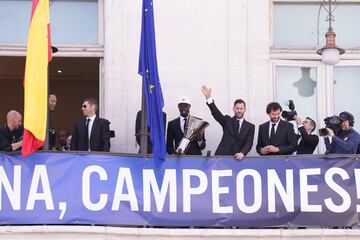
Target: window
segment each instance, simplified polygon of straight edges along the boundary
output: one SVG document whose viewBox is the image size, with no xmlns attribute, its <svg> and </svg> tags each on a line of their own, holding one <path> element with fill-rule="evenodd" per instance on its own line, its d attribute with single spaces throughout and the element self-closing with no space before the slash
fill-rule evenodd
<svg viewBox="0 0 360 240">
<path fill-rule="evenodd" d="M 283 105 L 287 100 L 293 100 L 296 107 L 297 113 L 304 119 L 307 115 L 316 121 L 317 117 L 317 100 L 316 96 L 317 84 L 317 78 L 316 73 L 317 69 L 314 67 L 305 67 L 283 66 L 276 66 L 276 93 L 277 101 Z"/>
<path fill-rule="evenodd" d="M 274 2 L 273 9 L 273 44 L 275 47 L 288 46 L 320 46 L 325 45 L 325 40 L 324 36 L 328 28 L 328 22 L 326 21 L 327 13 L 324 8 L 321 8 L 320 1 L 315 1 L 312 3 L 303 3 L 299 2 L 295 3 L 287 2 Z M 360 3 L 353 2 L 351 3 L 339 3 L 333 4 L 333 8 L 336 8 L 333 13 L 335 20 L 332 24 L 337 36 L 337 44 L 343 47 L 360 46 L 360 28 L 355 27 L 360 20 Z"/>
<path fill-rule="evenodd" d="M 351 112 L 355 118 L 355 129 L 360 131 L 360 111 L 357 105 L 360 100 L 357 90 L 360 86 L 360 29 L 355 26 L 360 20 L 360 0 L 338 2 L 332 7 L 337 7 L 333 13 L 335 20 L 333 26 L 337 36 L 336 41 L 337 45 L 346 49 L 345 55 L 342 55 L 340 62 L 335 66 L 326 66 L 321 61 L 315 50 L 325 45 L 325 35 L 329 23 L 325 21 L 327 14 L 325 9 L 320 8 L 321 1 L 299 1 L 273 0 L 272 10 L 272 43 L 269 47 L 273 66 L 274 98 L 283 105 L 284 100 L 293 99 L 300 117 L 311 116 L 317 123 L 317 129 L 324 126 L 323 118 L 345 111 Z M 319 153 L 325 153 L 324 142 L 320 140 Z"/>
<path fill-rule="evenodd" d="M 50 1 L 50 14 L 52 41 L 53 43 L 70 44 L 97 44 L 98 42 L 98 0 L 57 0 L 55 1 Z M 0 0 L 0 43 L 26 43 L 27 41 L 32 4 L 32 0 Z"/>
<path fill-rule="evenodd" d="M 342 66 L 340 67 L 334 67 L 334 78 L 333 82 L 334 94 L 334 113 L 337 114 L 341 113 L 343 111 L 348 111 L 353 114 L 356 122 L 354 126 L 355 129 L 360 132 L 360 108 L 357 106 L 360 101 L 360 96 L 357 89 L 360 89 L 360 66 Z"/>
</svg>

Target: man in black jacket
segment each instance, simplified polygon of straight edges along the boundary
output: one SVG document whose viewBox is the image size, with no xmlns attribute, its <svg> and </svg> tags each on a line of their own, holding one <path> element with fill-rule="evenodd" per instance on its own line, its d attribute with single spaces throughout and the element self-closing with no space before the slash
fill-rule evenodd
<svg viewBox="0 0 360 240">
<path fill-rule="evenodd" d="M 20 150 L 22 145 L 22 141 L 23 133 L 24 130 L 22 126 L 22 115 L 18 112 L 14 110 L 10 110 L 7 114 L 6 118 L 7 120 L 5 124 L 0 128 L 0 151 L 11 151 Z"/>
<path fill-rule="evenodd" d="M 235 159 L 242 160 L 252 148 L 254 136 L 255 126 L 249 122 L 244 119 L 244 115 L 246 111 L 246 103 L 241 99 L 235 100 L 233 108 L 234 114 L 233 118 L 227 115 L 223 115 L 220 111 L 216 106 L 212 97 L 211 96 L 211 89 L 206 86 L 202 86 L 201 90 L 207 100 L 207 104 L 214 118 L 222 127 L 223 131 L 223 135 L 218 147 L 214 155 L 230 155 L 235 156 Z"/>
<path fill-rule="evenodd" d="M 109 127 L 110 123 L 107 119 L 99 118 L 96 113 L 98 107 L 97 100 L 90 98 L 85 99 L 81 108 L 85 117 L 79 120 L 78 120 L 73 130 L 72 135 L 70 150 L 89 151 L 110 151 L 110 132 Z"/>
<path fill-rule="evenodd" d="M 184 136 L 184 132 L 186 131 L 186 122 L 190 115 L 190 106 L 191 108 L 190 100 L 186 97 L 182 97 L 178 104 L 178 108 L 180 113 L 179 117 L 173 120 L 168 123 L 167 134 L 167 154 L 174 154 L 181 141 Z M 202 155 L 202 151 L 206 145 L 206 141 L 204 135 L 204 131 L 197 133 L 195 139 L 191 141 L 185 153 L 187 155 Z"/>
<path fill-rule="evenodd" d="M 137 112 L 137 113 L 135 125 L 135 135 L 137 144 L 140 146 L 139 151 L 140 154 L 141 146 L 141 118 L 142 110 L 141 110 Z M 152 143 L 150 137 L 150 133 L 151 129 L 147 126 L 147 135 L 148 133 L 147 142 L 147 152 L 148 154 L 152 154 Z M 163 118 L 164 128 L 164 132 L 166 128 L 166 113 L 164 112 L 162 112 Z"/>
<path fill-rule="evenodd" d="M 54 123 L 55 117 L 55 110 L 57 103 L 57 96 L 53 93 L 49 93 L 48 104 L 49 108 L 48 115 L 49 120 L 48 121 L 49 126 L 48 124 L 47 134 L 49 146 L 49 150 L 55 150 L 56 140 L 56 132 Z"/>
<path fill-rule="evenodd" d="M 298 136 L 297 134 L 298 142 L 298 147 L 297 154 L 313 154 L 314 151 L 317 146 L 319 141 L 319 137 L 316 135 L 312 134 L 316 127 L 316 125 L 315 121 L 308 117 L 307 116 L 303 122 L 300 117 L 296 116 L 295 119 L 298 128 L 299 134 Z"/>
<path fill-rule="evenodd" d="M 266 111 L 271 121 L 266 122 L 259 126 L 258 140 L 256 148 L 257 152 L 261 155 L 290 155 L 297 150 L 297 138 L 294 132 L 293 125 L 287 122 L 280 119 L 280 116 L 282 109 L 279 103 L 275 102 L 272 102 L 267 105 Z"/>
</svg>

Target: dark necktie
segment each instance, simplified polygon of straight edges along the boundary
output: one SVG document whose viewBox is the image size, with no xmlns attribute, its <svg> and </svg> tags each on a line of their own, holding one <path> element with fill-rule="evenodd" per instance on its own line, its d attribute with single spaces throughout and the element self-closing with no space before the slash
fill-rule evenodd
<svg viewBox="0 0 360 240">
<path fill-rule="evenodd" d="M 240 124 L 240 120 L 237 120 L 236 122 L 236 126 L 235 127 L 237 131 L 236 133 L 239 134 L 240 132 L 240 126 L 241 128 Z"/>
<path fill-rule="evenodd" d="M 187 130 L 187 125 L 186 127 L 187 123 L 187 119 L 185 116 L 184 121 L 184 126 L 183 124 L 184 134 L 185 134 Z"/>
<path fill-rule="evenodd" d="M 91 149 L 89 147 L 89 123 L 91 119 L 87 119 L 86 121 L 85 130 L 85 145 L 87 148 L 87 150 Z"/>
<path fill-rule="evenodd" d="M 270 136 L 270 144 L 272 144 L 273 145 L 275 141 L 275 128 L 276 124 L 272 123 L 272 126 Z"/>
</svg>

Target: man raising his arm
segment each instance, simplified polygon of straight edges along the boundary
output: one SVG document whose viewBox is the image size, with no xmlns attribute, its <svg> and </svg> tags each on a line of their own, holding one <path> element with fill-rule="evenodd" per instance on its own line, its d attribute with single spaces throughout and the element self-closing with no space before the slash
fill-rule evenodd
<svg viewBox="0 0 360 240">
<path fill-rule="evenodd" d="M 207 104 L 214 118 L 222 127 L 223 131 L 223 135 L 218 147 L 214 155 L 230 155 L 235 156 L 235 159 L 242 160 L 252 148 L 254 136 L 255 126 L 249 122 L 244 119 L 244 115 L 246 111 L 246 103 L 242 99 L 238 99 L 234 101 L 233 108 L 234 116 L 232 117 L 228 115 L 223 115 L 217 107 L 211 95 L 211 89 L 206 86 L 202 86 L 201 90 L 207 100 Z"/>
</svg>

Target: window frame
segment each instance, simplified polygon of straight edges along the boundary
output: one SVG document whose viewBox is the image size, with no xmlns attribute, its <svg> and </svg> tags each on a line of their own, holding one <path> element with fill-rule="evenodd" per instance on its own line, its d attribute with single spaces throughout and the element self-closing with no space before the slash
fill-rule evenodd
<svg viewBox="0 0 360 240">
<path fill-rule="evenodd" d="M 304 67 L 310 67 L 316 69 L 316 80 L 317 84 L 316 91 L 316 112 L 317 126 L 317 130 L 324 125 L 321 120 L 328 116 L 328 112 L 329 106 L 328 102 L 329 96 L 329 91 L 323 91 L 320 89 L 326 89 L 326 83 L 324 75 L 327 74 L 322 63 L 318 61 L 307 61 L 285 60 L 272 60 L 272 78 L 273 84 L 274 102 L 276 99 L 277 94 L 276 91 L 277 87 L 276 78 L 276 67 L 295 67 L 299 68 Z M 315 152 L 321 153 L 325 152 L 325 146 L 323 142 L 320 142 Z M 307 116 L 305 116 L 299 116 L 303 118 Z"/>
</svg>

